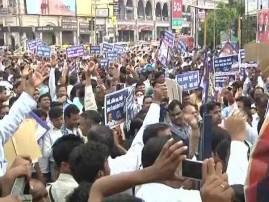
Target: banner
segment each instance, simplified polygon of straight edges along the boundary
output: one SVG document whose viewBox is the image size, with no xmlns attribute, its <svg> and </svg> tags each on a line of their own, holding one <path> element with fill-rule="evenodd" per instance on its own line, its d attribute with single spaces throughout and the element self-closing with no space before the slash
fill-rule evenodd
<svg viewBox="0 0 269 202">
<path fill-rule="evenodd" d="M 92 45 L 90 48 L 90 53 L 93 54 L 100 54 L 101 52 L 101 47 L 100 46 L 96 46 Z"/>
<path fill-rule="evenodd" d="M 132 120 L 136 115 L 136 111 L 135 106 L 136 106 L 135 95 L 135 89 L 136 88 L 133 87 L 129 88 L 129 94 L 126 100 L 126 126 L 129 131 L 130 127 L 130 124 Z"/>
<path fill-rule="evenodd" d="M 235 76 L 239 71 L 239 66 L 238 55 L 230 55 L 232 56 L 222 57 L 215 57 L 214 60 L 215 79 L 215 84 L 216 88 L 221 88 L 225 86 L 225 84 L 229 84 L 230 82 L 235 81 Z"/>
<path fill-rule="evenodd" d="M 187 91 L 197 89 L 199 86 L 199 71 L 190 71 L 185 73 L 177 75 L 176 76 L 176 80 L 179 85 L 182 86 L 183 90 L 183 91 Z"/>
<path fill-rule="evenodd" d="M 173 48 L 174 46 L 174 42 L 175 38 L 174 34 L 168 31 L 165 31 L 163 42 L 167 43 L 166 44 L 169 48 Z"/>
<path fill-rule="evenodd" d="M 108 61 L 109 63 L 108 59 L 102 59 L 101 58 L 100 63 L 101 68 L 106 69 L 108 68 Z"/>
<path fill-rule="evenodd" d="M 47 46 L 43 45 L 39 45 L 38 47 L 37 45 L 36 54 L 37 55 L 41 57 L 48 57 L 48 59 L 51 55 L 51 48 Z"/>
<path fill-rule="evenodd" d="M 37 46 L 41 45 L 44 43 L 40 40 L 39 39 L 35 40 L 27 41 L 27 50 L 28 50 L 33 53 L 37 52 L 36 51 Z"/>
<path fill-rule="evenodd" d="M 119 44 L 114 44 L 114 46 L 113 50 L 118 53 L 123 53 L 125 48 L 124 47 L 123 45 Z"/>
<path fill-rule="evenodd" d="M 260 42 L 268 42 L 269 40 L 269 9 L 264 9 L 259 11 L 258 10 L 257 25 L 258 25 L 257 28 L 258 29 L 256 33 L 257 33 L 257 41 Z"/>
<path fill-rule="evenodd" d="M 115 61 L 118 57 L 118 53 L 113 51 L 109 51 L 106 53 L 106 57 L 111 63 L 111 61 Z"/>
<path fill-rule="evenodd" d="M 168 52 L 169 50 L 168 46 L 164 43 L 162 43 L 159 49 L 158 54 L 158 59 L 161 64 L 165 66 L 169 63 L 170 60 Z"/>
<path fill-rule="evenodd" d="M 89 17 L 94 15 L 94 9 L 91 8 L 93 8 L 92 5 L 92 1 L 90 0 L 91 1 L 80 0 L 76 0 L 77 12 L 77 16 L 85 16 Z"/>
<path fill-rule="evenodd" d="M 112 51 L 113 49 L 113 44 L 107 43 L 103 43 L 102 46 L 102 50 L 103 52 Z"/>
<path fill-rule="evenodd" d="M 37 0 L 26 0 L 26 8 L 27 14 L 46 15 L 58 15 L 74 16 L 76 15 L 75 10 L 76 12 L 76 0 L 47 0 L 43 1 Z"/>
<path fill-rule="evenodd" d="M 113 128 L 122 123 L 125 121 L 126 115 L 125 109 L 126 99 L 128 95 L 128 88 L 126 88 L 119 91 L 114 92 L 110 94 L 106 94 L 104 104 L 105 110 L 104 108 L 105 121 L 105 125 L 107 125 L 111 128 Z"/>
<path fill-rule="evenodd" d="M 81 44 L 81 46 L 73 46 L 69 48 L 66 49 L 66 54 L 68 58 L 76 57 L 80 57 L 84 55 L 84 48 Z"/>
</svg>

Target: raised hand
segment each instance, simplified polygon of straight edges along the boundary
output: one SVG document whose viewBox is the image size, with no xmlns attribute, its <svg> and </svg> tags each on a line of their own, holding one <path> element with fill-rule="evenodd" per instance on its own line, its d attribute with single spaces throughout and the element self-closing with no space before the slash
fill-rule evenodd
<svg viewBox="0 0 269 202">
<path fill-rule="evenodd" d="M 171 139 L 163 146 L 163 148 L 155 162 L 152 166 L 152 167 L 154 171 L 153 171 L 159 180 L 166 180 L 175 179 L 179 178 L 175 176 L 175 172 L 179 165 L 182 160 L 186 159 L 187 156 L 185 154 L 187 150 L 187 146 L 184 146 L 182 141 L 176 142 L 175 140 Z"/>
<path fill-rule="evenodd" d="M 29 72 L 28 78 L 25 83 L 25 92 L 26 92 L 31 95 L 33 95 L 36 88 L 38 88 L 43 82 L 47 77 L 48 75 L 48 69 L 46 65 L 39 65 L 34 72 L 32 71 Z"/>
<path fill-rule="evenodd" d="M 213 159 L 208 159 L 204 161 L 203 166 L 203 179 L 204 183 L 202 187 L 200 192 L 201 192 L 202 201 L 205 202 L 231 202 L 232 200 L 233 193 L 232 189 L 228 184 L 228 179 L 227 175 L 222 173 L 222 167 L 221 163 L 217 163 L 216 166 Z"/>
</svg>

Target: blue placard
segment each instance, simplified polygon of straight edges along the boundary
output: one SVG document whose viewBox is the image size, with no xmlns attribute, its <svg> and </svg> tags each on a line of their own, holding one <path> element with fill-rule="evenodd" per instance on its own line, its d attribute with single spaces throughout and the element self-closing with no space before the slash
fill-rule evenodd
<svg viewBox="0 0 269 202">
<path fill-rule="evenodd" d="M 120 53 L 123 53 L 125 48 L 124 47 L 123 45 L 119 44 L 114 44 L 114 50 L 113 48 L 114 52 Z"/>
<path fill-rule="evenodd" d="M 47 46 L 43 45 L 39 45 L 38 47 L 37 45 L 36 53 L 38 56 L 43 57 L 50 57 L 51 55 L 51 48 Z"/>
<path fill-rule="evenodd" d="M 101 68 L 106 69 L 108 68 L 108 61 L 109 63 L 108 59 L 102 59 L 101 58 L 100 63 Z"/>
<path fill-rule="evenodd" d="M 81 44 L 81 46 L 73 46 L 69 48 L 66 49 L 66 54 L 68 58 L 79 57 L 83 56 L 84 54 L 84 48 Z"/>
<path fill-rule="evenodd" d="M 101 47 L 99 46 L 91 46 L 90 51 L 91 54 L 100 54 L 101 52 Z"/>
<path fill-rule="evenodd" d="M 128 95 L 128 88 L 126 88 L 112 93 L 110 94 L 106 94 L 105 99 L 104 105 L 105 109 L 104 111 L 105 113 L 105 125 L 107 125 L 111 128 L 113 128 L 122 123 L 125 121 L 126 115 L 125 109 L 126 99 Z"/>
<path fill-rule="evenodd" d="M 131 122 L 136 115 L 137 110 L 135 109 L 136 105 L 135 93 L 135 89 L 134 87 L 130 87 L 129 90 L 129 94 L 126 100 L 126 126 L 128 130 L 130 127 Z"/>
<path fill-rule="evenodd" d="M 37 48 L 37 46 L 43 45 L 47 45 L 40 40 L 41 39 L 35 39 L 37 40 L 33 40 L 27 41 L 27 49 L 31 51 L 31 52 L 35 52 Z"/>
<path fill-rule="evenodd" d="M 224 57 L 215 57 L 214 60 L 215 79 L 215 85 L 217 88 L 221 88 L 224 87 L 225 83 L 229 83 L 234 81 L 235 79 L 235 74 L 239 72 L 239 68 L 238 53 L 237 55 L 233 55 Z"/>
<path fill-rule="evenodd" d="M 107 43 L 103 43 L 102 46 L 102 51 L 105 52 L 112 51 L 113 49 L 113 44 Z"/>
<path fill-rule="evenodd" d="M 169 48 L 173 48 L 174 46 L 174 38 L 175 40 L 174 34 L 168 31 L 165 31 L 164 37 L 163 41 L 166 43 Z"/>
<path fill-rule="evenodd" d="M 106 53 L 106 58 L 110 61 L 115 61 L 117 59 L 118 55 L 118 53 L 113 51 L 110 51 Z"/>
<path fill-rule="evenodd" d="M 177 83 L 181 86 L 182 86 L 183 90 L 186 91 L 197 89 L 199 86 L 199 72 L 198 70 L 196 71 L 192 71 L 186 72 L 182 74 L 177 75 L 176 78 Z"/>
</svg>

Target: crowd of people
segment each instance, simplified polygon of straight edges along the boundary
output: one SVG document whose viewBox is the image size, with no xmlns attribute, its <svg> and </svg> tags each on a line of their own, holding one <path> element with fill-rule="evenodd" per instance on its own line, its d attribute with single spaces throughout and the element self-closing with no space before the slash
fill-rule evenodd
<svg viewBox="0 0 269 202">
<path fill-rule="evenodd" d="M 204 71 L 205 65 L 203 55 L 196 50 L 174 54 L 168 68 L 157 60 L 158 47 L 141 45 L 128 48 L 118 59 L 104 67 L 99 64 L 101 56 L 95 55 L 76 58 L 67 58 L 64 51 L 59 50 L 49 58 L 42 58 L 28 52 L 18 54 L 5 50 L 0 57 L 0 144 L 0 186 L 1 194 L 0 201 L 12 202 L 21 201 L 20 196 L 12 195 L 12 187 L 17 177 L 25 177 L 29 189 L 27 194 L 32 195 L 32 201 L 37 202 L 47 201 L 56 202 L 99 202 L 103 201 L 188 202 L 245 202 L 244 186 L 248 175 L 249 160 L 253 146 L 256 143 L 266 117 L 268 99 L 266 79 L 262 77 L 258 67 L 249 67 L 246 71 L 246 78 L 241 77 L 223 87 L 209 102 L 203 102 L 203 87 L 186 92 L 181 89 L 181 100 L 169 100 L 166 78 L 175 79 L 175 75 L 192 70 Z M 34 113 L 49 125 L 49 130 L 37 141 L 43 156 L 35 162 L 27 156 L 18 156 L 14 162 L 5 162 L 4 144 L 9 141 L 20 125 L 30 114 Z M 124 123 L 112 128 L 106 125 L 104 119 L 104 100 L 106 95 L 130 86 L 134 88 L 135 114 L 129 125 Z M 202 179 L 196 180 L 179 175 L 178 168 L 185 159 L 200 160 L 202 136 L 208 130 L 203 128 L 205 114 L 209 115 L 212 138 L 211 146 L 212 150 L 211 158 L 203 159 Z"/>
</svg>

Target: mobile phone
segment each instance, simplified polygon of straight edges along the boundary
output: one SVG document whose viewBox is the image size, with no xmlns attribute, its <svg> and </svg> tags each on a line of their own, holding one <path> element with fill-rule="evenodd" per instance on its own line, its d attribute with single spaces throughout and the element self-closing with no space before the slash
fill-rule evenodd
<svg viewBox="0 0 269 202">
<path fill-rule="evenodd" d="M 180 176 L 197 180 L 202 180 L 202 161 L 195 161 L 188 159 L 184 160 L 183 160 L 180 166 L 181 166 L 179 170 L 180 172 Z"/>
</svg>

